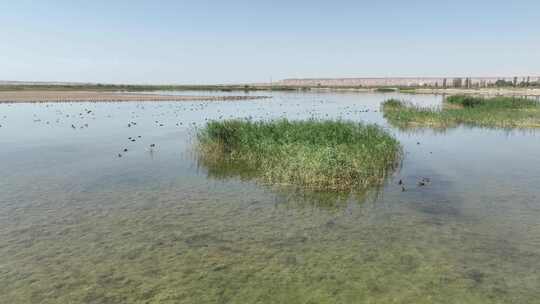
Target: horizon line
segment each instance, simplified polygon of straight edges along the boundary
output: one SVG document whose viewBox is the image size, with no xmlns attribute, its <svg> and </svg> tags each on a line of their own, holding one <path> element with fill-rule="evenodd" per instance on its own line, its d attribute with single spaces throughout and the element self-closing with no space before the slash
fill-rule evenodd
<svg viewBox="0 0 540 304">
<path fill-rule="evenodd" d="M 245 82 L 223 83 L 200 84 L 194 83 L 147 83 L 125 82 L 105 82 L 83 81 L 48 81 L 14 80 L 0 80 L 0 85 L 20 84 L 21 85 L 27 84 L 48 85 L 140 85 L 157 86 L 161 85 L 182 86 L 205 86 L 212 85 L 216 86 L 258 84 L 277 83 L 289 80 L 333 80 L 356 79 L 446 79 L 466 78 L 475 79 L 500 79 L 525 78 L 529 77 L 534 78 L 540 78 L 540 74 L 535 75 L 493 76 L 382 76 L 360 77 L 301 77 L 285 78 L 273 81 L 261 82 Z"/>
</svg>

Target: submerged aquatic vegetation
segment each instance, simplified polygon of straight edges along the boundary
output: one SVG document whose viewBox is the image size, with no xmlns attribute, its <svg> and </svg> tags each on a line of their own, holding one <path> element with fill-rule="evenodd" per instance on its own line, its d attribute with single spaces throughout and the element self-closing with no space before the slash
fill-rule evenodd
<svg viewBox="0 0 540 304">
<path fill-rule="evenodd" d="M 385 101 L 382 105 L 384 116 L 392 124 L 402 128 L 413 127 L 426 127 L 443 128 L 454 127 L 462 124 L 473 126 L 507 128 L 540 128 L 540 103 L 530 99 L 511 97 L 499 97 L 487 98 L 468 96 L 451 96 L 446 98 L 441 107 L 434 107 L 428 108 L 419 106 L 403 101 L 392 99 Z"/>
<path fill-rule="evenodd" d="M 203 164 L 211 170 L 217 171 L 221 168 L 241 168 L 237 175 L 252 177 L 264 183 L 271 184 L 299 186 L 304 188 L 316 190 L 345 190 L 364 189 L 368 187 L 381 184 L 390 171 L 396 168 L 400 158 L 401 150 L 399 142 L 389 134 L 378 126 L 339 121 L 321 121 L 317 120 L 299 121 L 283 120 L 260 122 L 242 120 L 213 121 L 208 123 L 198 134 L 200 157 Z"/>
</svg>

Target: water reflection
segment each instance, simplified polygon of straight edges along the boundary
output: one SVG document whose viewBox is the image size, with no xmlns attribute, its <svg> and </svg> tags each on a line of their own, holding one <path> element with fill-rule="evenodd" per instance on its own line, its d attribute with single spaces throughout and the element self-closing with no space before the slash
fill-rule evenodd
<svg viewBox="0 0 540 304">
<path fill-rule="evenodd" d="M 333 209 L 346 207 L 350 202 L 362 203 L 369 197 L 374 201 L 382 192 L 384 185 L 374 186 L 367 188 L 355 189 L 352 191 L 317 191 L 296 186 L 288 185 L 274 185 L 262 184 L 261 186 L 274 191 L 277 195 L 279 203 L 297 207 L 307 206 Z M 258 182 L 260 172 L 255 168 L 240 161 L 234 161 L 223 155 L 216 159 L 216 155 L 194 151 L 192 155 L 196 158 L 198 169 L 205 173 L 209 179 L 225 181 L 236 179 L 243 181 L 251 181 Z M 398 166 L 395 171 L 400 171 Z M 386 177 L 386 183 L 389 177 Z"/>
</svg>

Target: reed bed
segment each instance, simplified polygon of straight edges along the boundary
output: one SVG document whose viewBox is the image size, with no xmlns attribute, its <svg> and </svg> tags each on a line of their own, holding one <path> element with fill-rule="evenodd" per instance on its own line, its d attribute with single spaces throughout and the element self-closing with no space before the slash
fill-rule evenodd
<svg viewBox="0 0 540 304">
<path fill-rule="evenodd" d="M 299 121 L 284 120 L 266 121 L 230 120 L 209 122 L 198 134 L 198 144 L 202 163 L 208 167 L 236 167 L 248 172 L 257 180 L 266 184 L 294 186 L 315 190 L 348 191 L 382 184 L 384 180 L 399 164 L 401 149 L 399 142 L 379 126 L 340 121 L 321 121 L 317 120 Z"/>
<path fill-rule="evenodd" d="M 387 87 L 380 87 L 375 89 L 376 92 L 387 93 L 397 92 L 398 90 L 397 88 Z"/>
<path fill-rule="evenodd" d="M 502 128 L 540 128 L 540 103 L 531 99 L 512 97 L 498 97 L 488 98 L 468 96 L 451 96 L 446 98 L 441 107 L 421 107 L 408 102 L 392 99 L 385 101 L 382 105 L 385 118 L 393 125 L 404 128 L 419 127 L 448 128 L 463 125 Z"/>
</svg>

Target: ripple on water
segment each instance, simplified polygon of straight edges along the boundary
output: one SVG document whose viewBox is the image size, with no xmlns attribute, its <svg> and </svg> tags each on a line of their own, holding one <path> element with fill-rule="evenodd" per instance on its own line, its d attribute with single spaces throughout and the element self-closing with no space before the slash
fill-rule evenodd
<svg viewBox="0 0 540 304">
<path fill-rule="evenodd" d="M 298 192 L 261 186 L 230 171 L 210 171 L 186 156 L 192 144 L 193 126 L 210 119 L 250 116 L 254 119 L 328 117 L 375 122 L 389 127 L 377 110 L 381 101 L 391 95 L 344 93 L 275 93 L 272 99 L 261 101 L 171 103 L 69 104 L 1 106 L 0 153 L 0 170 L 6 178 L 0 180 L 0 292 L 7 303 L 306 303 L 535 303 L 540 296 L 540 243 L 538 170 L 540 143 L 536 132 L 518 133 L 495 130 L 457 128 L 446 132 L 413 133 L 390 129 L 402 141 L 406 153 L 402 169 L 383 188 L 356 195 Z M 421 103 L 438 103 L 439 96 L 394 95 Z M 141 135 L 142 139 L 127 147 L 127 137 Z M 417 181 L 425 176 L 431 183 L 418 188 Z M 130 150 L 120 160 L 117 155 L 125 146 Z M 72 130 L 71 126 L 88 124 L 88 128 Z M 404 191 L 396 182 L 401 178 L 408 190 Z M 157 144 L 150 154 L 148 144 Z"/>
</svg>

